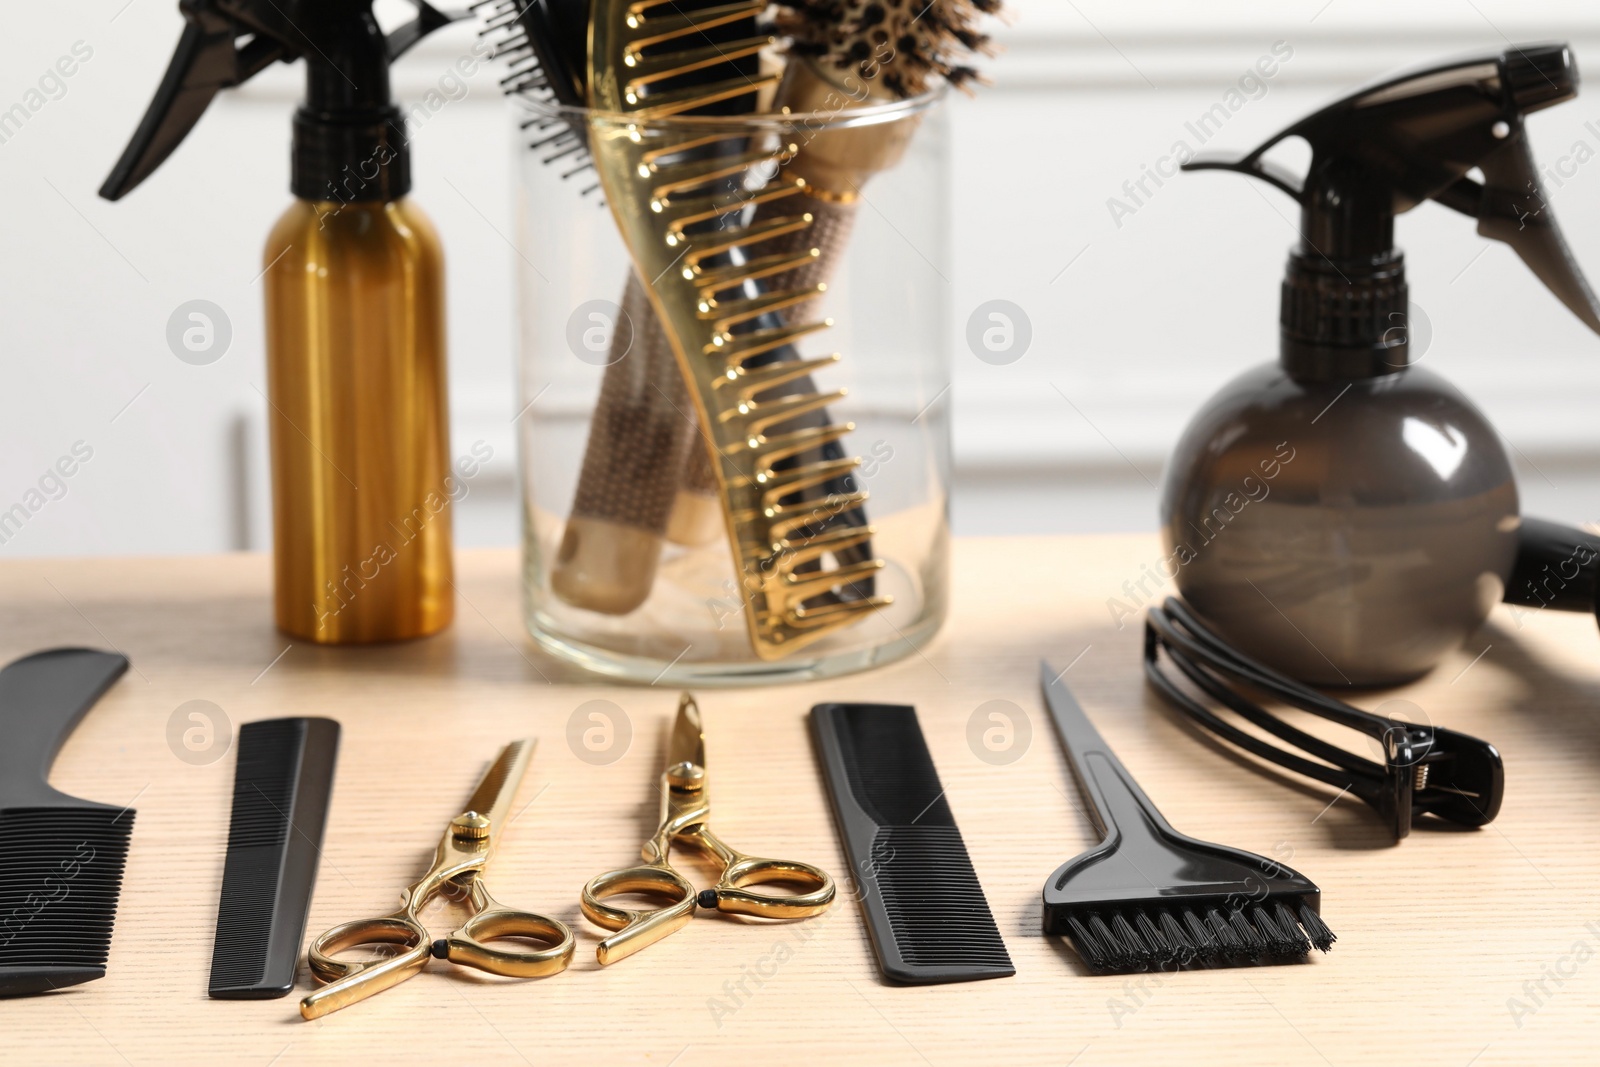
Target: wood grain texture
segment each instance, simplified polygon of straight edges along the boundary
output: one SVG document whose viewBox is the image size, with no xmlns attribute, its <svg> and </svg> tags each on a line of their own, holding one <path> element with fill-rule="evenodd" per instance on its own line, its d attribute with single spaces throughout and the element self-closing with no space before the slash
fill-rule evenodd
<svg viewBox="0 0 1600 1067">
<path fill-rule="evenodd" d="M 1393 848 L 1374 816 L 1331 790 L 1285 787 L 1199 741 L 1144 689 L 1136 624 L 1118 630 L 1106 602 L 1160 556 L 1152 537 L 957 542 L 953 614 L 944 634 L 894 666 L 865 675 L 770 690 L 703 691 L 716 831 L 744 850 L 847 868 L 832 827 L 803 716 L 814 702 L 848 699 L 914 703 L 1018 973 L 987 984 L 895 989 L 878 980 L 858 910 L 848 900 L 808 924 L 759 926 L 709 917 L 603 972 L 593 961 L 597 931 L 578 915 L 577 890 L 592 874 L 629 863 L 654 819 L 657 775 L 676 693 L 652 688 L 600 687 L 533 650 L 518 620 L 518 564 L 511 552 L 461 555 L 459 623 L 447 635 L 406 645 L 344 650 L 293 643 L 272 630 L 265 557 L 13 562 L 0 566 L 0 656 L 66 644 L 119 648 L 134 662 L 63 750 L 52 780 L 68 793 L 139 809 L 107 979 L 48 997 L 0 1002 L 8 1063 L 1434 1063 L 1442 1067 L 1588 1061 L 1600 1017 L 1600 640 L 1591 619 L 1505 609 L 1447 664 L 1401 694 L 1438 722 L 1493 740 L 1507 760 L 1507 798 L 1498 822 L 1477 833 L 1421 829 Z M 168 720 L 191 699 L 224 709 L 235 729 L 247 720 L 327 714 L 345 725 L 336 791 L 310 927 L 392 910 L 399 889 L 423 870 L 438 833 L 506 740 L 532 734 L 541 740 L 521 795 L 526 806 L 487 874 L 501 900 L 567 920 L 580 933 L 577 963 L 556 978 L 518 983 L 431 962 L 427 974 L 317 1023 L 303 1023 L 293 1001 L 211 1002 L 205 996 L 230 797 L 232 755 L 194 766 L 173 754 Z M 1059 863 L 1094 843 L 1036 689 L 1036 660 L 1079 657 L 1066 678 L 1108 739 L 1164 812 L 1184 832 L 1275 856 L 1306 872 L 1323 890 L 1335 951 L 1302 966 L 1239 969 L 1142 978 L 1085 977 L 1069 947 L 1038 932 L 1043 880 Z M 608 699 L 626 712 L 632 742 L 613 763 L 582 761 L 567 742 L 569 722 L 584 702 Z M 985 762 L 968 744 L 974 712 L 992 700 L 1013 701 L 1032 733 L 1009 764 Z"/>
</svg>

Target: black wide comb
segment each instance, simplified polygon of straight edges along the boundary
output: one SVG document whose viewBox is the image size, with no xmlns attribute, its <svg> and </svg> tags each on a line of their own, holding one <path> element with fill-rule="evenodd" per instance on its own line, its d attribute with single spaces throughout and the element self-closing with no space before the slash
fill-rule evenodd
<svg viewBox="0 0 1600 1067">
<path fill-rule="evenodd" d="M 80 720 L 129 666 L 123 655 L 70 647 L 40 652 L 13 662 L 0 671 L 0 996 L 40 993 L 103 978 L 135 812 L 131 810 L 69 797 L 48 785 L 46 779 L 57 753 Z"/>
<path fill-rule="evenodd" d="M 904 983 L 927 984 L 1012 976 L 1015 972 L 946 799 L 912 706 L 825 703 L 812 708 L 811 720 L 836 818 L 852 865 L 852 881 L 857 885 L 880 968 L 886 977 Z"/>
<path fill-rule="evenodd" d="M 1088 814 L 1105 839 L 1095 847 L 1059 867 L 1044 886 L 1043 932 L 1070 937 L 1086 967 L 1100 974 L 1206 966 L 1281 963 L 1303 959 L 1313 947 L 1326 952 L 1336 938 L 1320 918 L 1320 890 L 1309 879 L 1267 857 L 1193 838 L 1176 831 L 1162 816 L 1121 763 L 1048 664 L 1040 664 L 1047 703 L 1089 807 Z"/>
<path fill-rule="evenodd" d="M 248 723 L 240 728 L 233 802 L 208 993 L 216 999 L 266 999 L 284 996 L 292 989 L 320 857 L 321 844 L 330 799 L 340 731 L 339 723 L 325 718 L 288 718 Z"/>
</svg>

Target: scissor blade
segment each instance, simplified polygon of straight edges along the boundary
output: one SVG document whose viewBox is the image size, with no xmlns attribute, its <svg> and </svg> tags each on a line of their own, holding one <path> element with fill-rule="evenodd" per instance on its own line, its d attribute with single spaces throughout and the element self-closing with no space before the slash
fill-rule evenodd
<svg viewBox="0 0 1600 1067">
<path fill-rule="evenodd" d="M 669 765 L 689 762 L 705 768 L 705 752 L 699 709 L 692 694 L 685 692 L 680 697 L 678 712 L 669 748 Z"/>
<path fill-rule="evenodd" d="M 536 743 L 533 739 L 522 739 L 508 743 L 482 778 L 470 801 L 468 809 L 489 818 L 491 833 L 500 832 L 511 813 L 511 805 L 524 776 Z"/>
</svg>

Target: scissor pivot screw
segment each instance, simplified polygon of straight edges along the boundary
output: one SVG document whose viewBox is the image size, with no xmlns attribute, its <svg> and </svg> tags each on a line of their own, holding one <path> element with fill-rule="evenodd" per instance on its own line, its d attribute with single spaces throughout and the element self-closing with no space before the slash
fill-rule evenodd
<svg viewBox="0 0 1600 1067">
<path fill-rule="evenodd" d="M 490 829 L 490 819 L 473 811 L 468 811 L 454 818 L 451 824 L 454 835 L 459 838 L 471 840 L 481 839 L 488 836 Z"/>
<path fill-rule="evenodd" d="M 667 770 L 666 775 L 671 785 L 682 788 L 695 788 L 702 784 L 705 778 L 705 769 L 692 762 L 684 761 L 672 765 Z"/>
</svg>

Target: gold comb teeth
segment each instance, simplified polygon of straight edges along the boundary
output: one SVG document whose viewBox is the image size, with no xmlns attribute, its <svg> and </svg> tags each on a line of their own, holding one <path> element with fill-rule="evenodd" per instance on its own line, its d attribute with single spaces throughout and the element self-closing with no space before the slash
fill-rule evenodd
<svg viewBox="0 0 1600 1067">
<path fill-rule="evenodd" d="M 777 80 L 773 73 L 719 79 L 712 67 L 755 54 L 773 42 L 766 34 L 707 46 L 704 31 L 756 18 L 768 5 L 760 0 L 684 10 L 675 0 L 595 1 L 591 23 L 590 94 L 595 110 L 639 118 L 638 124 L 599 116 L 591 121 L 590 146 L 606 196 L 641 278 L 655 279 L 650 291 L 710 445 L 731 545 L 743 586 L 746 620 L 754 652 L 765 661 L 784 657 L 892 602 L 889 596 L 843 599 L 837 592 L 883 568 L 879 558 L 823 569 L 824 558 L 870 542 L 874 527 L 830 525 L 827 521 L 864 503 L 866 492 L 813 494 L 858 467 L 859 459 L 816 460 L 822 448 L 855 428 L 849 423 L 784 428 L 842 398 L 846 391 L 769 393 L 836 362 L 838 355 L 745 367 L 746 361 L 827 327 L 826 321 L 740 331 L 747 322 L 812 300 L 826 287 L 771 289 L 755 283 L 794 271 L 818 253 L 810 247 L 777 255 L 746 255 L 746 249 L 778 236 L 802 233 L 813 223 L 806 211 L 767 213 L 758 223 L 722 226 L 730 216 L 760 204 L 774 204 L 803 191 L 803 180 L 759 178 L 778 163 L 781 144 L 764 151 L 748 136 L 706 126 L 650 127 L 648 120 L 667 118 L 760 91 Z M 706 82 L 685 87 L 680 79 L 699 71 Z"/>
</svg>

